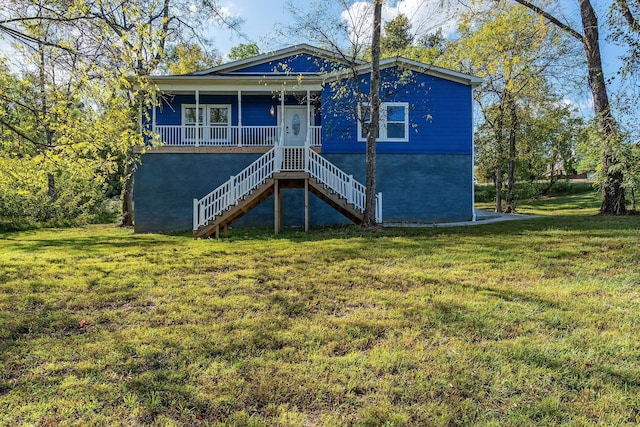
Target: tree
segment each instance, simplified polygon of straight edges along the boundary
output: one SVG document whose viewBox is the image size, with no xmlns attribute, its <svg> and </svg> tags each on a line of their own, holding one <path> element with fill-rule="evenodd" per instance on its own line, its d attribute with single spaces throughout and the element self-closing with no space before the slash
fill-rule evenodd
<svg viewBox="0 0 640 427">
<path fill-rule="evenodd" d="M 408 48 L 413 44 L 414 36 L 411 32 L 411 23 L 405 14 L 400 14 L 390 21 L 386 22 L 384 26 L 384 36 L 381 37 L 381 49 L 385 56 L 396 56 L 400 55 L 402 51 Z"/>
<path fill-rule="evenodd" d="M 223 16 L 217 3 L 206 0 L 196 7 L 184 0 L 134 0 L 123 2 L 111 0 L 48 2 L 41 0 L 8 0 L 0 4 L 0 32 L 27 49 L 34 49 L 44 53 L 46 68 L 36 66 L 35 88 L 41 88 L 38 98 L 22 100 L 23 108 L 39 113 L 38 130 L 53 142 L 64 141 L 70 155 L 84 154 L 87 149 L 67 142 L 76 140 L 76 136 L 90 142 L 96 142 L 95 130 L 98 135 L 108 135 L 110 143 L 94 152 L 118 164 L 116 168 L 109 167 L 109 174 L 116 173 L 121 180 L 122 196 L 122 223 L 129 226 L 133 221 L 132 198 L 132 176 L 138 157 L 133 151 L 133 146 L 141 142 L 137 132 L 139 106 L 148 106 L 157 101 L 155 91 L 148 83 L 146 77 L 158 71 L 174 47 L 184 42 L 204 44 L 199 29 L 213 17 L 227 26 L 236 28 L 240 21 L 230 20 Z M 50 76 L 73 76 L 65 84 L 39 83 Z M 27 132 L 17 139 L 23 142 L 33 133 L 31 129 L 13 129 Z M 130 90 L 132 80 L 138 83 L 139 90 Z M 117 114 L 98 109 L 116 107 Z M 84 122 L 83 113 L 87 117 L 85 126 L 78 124 L 79 119 Z M 58 92 L 72 95 L 68 97 L 56 96 Z M 68 116 L 73 118 L 67 121 L 59 122 Z M 68 71 L 72 68 L 77 70 L 72 74 Z M 72 105 L 85 106 L 71 109 Z M 44 63 L 41 59 L 33 64 Z"/>
<path fill-rule="evenodd" d="M 171 46 L 167 51 L 166 57 L 164 59 L 162 68 L 166 68 L 167 72 L 173 75 L 188 74 L 196 71 L 210 68 L 220 63 L 220 59 L 215 52 L 207 52 L 198 44 L 187 42 L 182 42 L 174 46 Z"/>
<path fill-rule="evenodd" d="M 599 43 L 599 26 L 597 16 L 589 0 L 578 0 L 578 4 L 582 23 L 582 32 L 577 30 L 551 13 L 527 0 L 513 0 L 547 19 L 553 24 L 581 42 L 585 53 L 588 71 L 588 82 L 592 95 L 595 115 L 598 129 L 602 136 L 601 160 L 603 177 L 600 184 L 604 195 L 604 199 L 600 209 L 600 214 L 620 215 L 626 213 L 626 204 L 624 184 L 624 176 L 620 165 L 620 161 L 615 154 L 620 144 L 620 133 L 612 112 L 603 69 Z"/>
<path fill-rule="evenodd" d="M 256 56 L 262 53 L 256 43 L 247 43 L 245 44 L 240 44 L 231 48 L 228 57 L 231 60 L 239 60 L 248 58 Z"/>
<path fill-rule="evenodd" d="M 374 0 L 374 5 L 373 26 L 371 48 L 372 55 L 371 66 L 370 97 L 370 124 L 367 130 L 366 139 L 366 199 L 363 223 L 364 228 L 376 225 L 376 143 L 379 128 L 380 90 L 381 22 L 381 13 L 383 0 Z"/>
<path fill-rule="evenodd" d="M 505 172 L 507 177 L 506 212 L 514 212 L 516 208 L 515 188 L 518 142 L 521 135 L 523 105 L 542 93 L 547 94 L 550 88 L 546 83 L 546 76 L 552 71 L 553 65 L 564 53 L 563 44 L 559 42 L 558 35 L 548 28 L 542 18 L 516 7 L 501 5 L 481 15 L 464 15 L 459 29 L 460 38 L 446 54 L 449 62 L 461 64 L 465 67 L 463 71 L 483 77 L 484 82 L 475 92 L 475 98 L 492 134 L 492 138 L 486 138 L 488 129 L 484 129 L 481 148 L 483 161 L 491 163 L 485 170 L 492 170 L 496 196 L 496 212 L 502 212 L 502 190 Z"/>
<path fill-rule="evenodd" d="M 576 172 L 576 160 L 575 151 L 578 144 L 585 136 L 585 126 L 582 118 L 577 115 L 575 110 L 564 104 L 554 97 L 539 99 L 534 103 L 525 105 L 522 111 L 522 134 L 520 138 L 523 143 L 518 153 L 518 162 L 519 166 L 518 179 L 533 185 L 535 181 L 546 180 L 547 184 L 539 191 L 544 195 L 548 193 L 558 180 Z"/>
<path fill-rule="evenodd" d="M 612 38 L 627 49 L 627 53 L 623 56 L 624 64 L 623 71 L 626 75 L 637 71 L 640 66 L 640 21 L 637 20 L 640 13 L 640 2 L 637 0 L 616 0 L 610 11 L 609 19 L 612 29 Z"/>
</svg>

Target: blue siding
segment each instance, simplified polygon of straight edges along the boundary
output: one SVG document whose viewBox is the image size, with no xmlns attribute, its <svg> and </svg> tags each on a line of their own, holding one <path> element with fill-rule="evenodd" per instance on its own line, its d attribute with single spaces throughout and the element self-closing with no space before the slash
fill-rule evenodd
<svg viewBox="0 0 640 427">
<path fill-rule="evenodd" d="M 280 104 L 279 99 L 269 95 L 242 95 L 242 120 L 243 126 L 277 126 L 277 114 L 271 115 L 270 110 L 272 105 L 276 111 Z M 182 115 L 182 105 L 186 104 L 191 105 L 195 105 L 195 95 L 185 95 L 181 94 L 168 98 L 168 101 L 163 102 L 162 106 L 158 106 L 156 112 L 156 125 L 181 125 Z M 232 126 L 238 126 L 238 102 L 237 95 L 216 95 L 200 94 L 200 104 L 230 104 L 232 111 Z M 300 105 L 299 100 L 293 96 L 286 96 L 285 101 L 285 105 Z M 320 125 L 321 121 L 321 115 L 318 109 L 315 119 L 315 125 Z M 151 112 L 149 111 L 149 117 L 151 117 Z"/>
<path fill-rule="evenodd" d="M 419 222 L 426 223 L 470 220 L 472 216 L 472 160 L 470 155 L 382 155 L 377 157 L 377 190 L 383 192 L 383 217 L 385 222 Z M 200 198 L 237 173 L 257 158 L 258 154 L 171 154 L 149 153 L 145 155 L 135 177 L 135 232 L 150 232 L 188 230 L 192 228 L 192 208 L 193 198 Z M 302 226 L 304 222 L 304 202 L 303 191 L 299 189 L 285 189 L 283 193 L 283 222 L 285 226 Z M 311 225 L 343 224 L 350 222 L 315 196 L 310 196 Z M 273 196 L 235 223 L 234 227 L 273 226 Z M 365 158 L 358 154 L 330 154 L 325 157 L 361 182 L 365 181 Z"/>
<path fill-rule="evenodd" d="M 382 73 L 383 86 L 381 92 L 383 102 L 409 102 L 409 142 L 388 142 L 380 141 L 377 145 L 378 153 L 405 153 L 472 154 L 472 90 L 470 86 L 423 74 L 412 72 L 404 72 L 397 68 L 387 68 Z M 351 99 L 346 102 L 335 96 L 339 85 L 325 86 L 322 93 L 323 107 L 323 153 L 365 153 L 365 143 L 357 141 L 357 122 L 356 118 L 357 104 Z M 368 94 L 369 74 L 361 76 L 362 91 Z M 351 84 L 345 79 L 345 85 Z"/>
<path fill-rule="evenodd" d="M 282 74 L 311 73 L 320 73 L 333 71 L 337 64 L 320 57 L 308 54 L 298 54 L 271 61 L 236 70 L 227 74 L 237 75 L 263 73 L 266 74 Z"/>
</svg>

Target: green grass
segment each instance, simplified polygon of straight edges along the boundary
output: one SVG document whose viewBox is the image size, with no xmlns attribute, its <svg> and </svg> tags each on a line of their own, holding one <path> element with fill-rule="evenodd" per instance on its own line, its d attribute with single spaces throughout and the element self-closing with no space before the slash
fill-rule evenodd
<svg viewBox="0 0 640 427">
<path fill-rule="evenodd" d="M 553 197 L 542 197 L 535 199 L 519 201 L 516 206 L 517 213 L 532 215 L 594 215 L 598 214 L 602 201 L 602 197 L 595 191 L 587 191 L 576 194 L 570 194 Z M 475 204 L 478 209 L 493 211 L 495 208 L 495 202 L 480 202 Z"/>
<path fill-rule="evenodd" d="M 453 228 L 394 229 L 365 233 L 354 227 L 314 229 L 309 235 L 293 229 L 274 237 L 269 230 L 232 230 L 230 239 L 194 241 L 189 235 L 133 235 L 130 230 L 110 226 L 0 233 L 0 425 L 158 425 L 315 426 L 488 425 L 637 425 L 640 415 L 640 217 L 610 218 L 587 214 Z"/>
</svg>

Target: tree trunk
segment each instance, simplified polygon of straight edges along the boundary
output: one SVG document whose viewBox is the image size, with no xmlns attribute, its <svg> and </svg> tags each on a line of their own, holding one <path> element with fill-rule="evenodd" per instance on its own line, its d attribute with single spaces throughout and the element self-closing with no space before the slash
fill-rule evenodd
<svg viewBox="0 0 640 427">
<path fill-rule="evenodd" d="M 133 194 L 133 164 L 131 160 L 130 161 L 131 165 L 128 165 L 125 172 L 122 193 L 122 211 L 121 226 L 134 226 Z"/>
<path fill-rule="evenodd" d="M 507 192 L 506 199 L 506 206 L 505 213 L 515 213 L 516 209 L 515 202 L 515 181 L 516 147 L 518 120 L 516 106 L 513 96 L 509 93 L 507 102 L 509 107 L 510 117 L 509 147 Z"/>
<path fill-rule="evenodd" d="M 607 214 L 618 215 L 626 213 L 625 191 L 623 185 L 623 173 L 614 167 L 619 163 L 612 151 L 612 146 L 618 136 L 618 129 L 611 111 L 603 71 L 599 42 L 598 22 L 597 17 L 589 0 L 579 0 L 580 10 L 584 30 L 583 43 L 587 59 L 589 85 L 593 94 L 594 107 L 598 128 L 605 140 L 603 149 L 602 160 L 603 171 L 605 175 L 605 180 L 602 185 L 604 193 L 604 200 L 600 210 L 600 214 Z"/>
<path fill-rule="evenodd" d="M 599 213 L 617 215 L 626 213 L 626 206 L 625 193 L 623 185 L 623 173 L 615 168 L 620 163 L 613 153 L 612 146 L 618 137 L 618 129 L 611 111 L 603 71 L 599 42 L 598 20 L 594 10 L 589 0 L 578 0 L 582 22 L 584 34 L 581 34 L 549 13 L 534 5 L 529 0 L 514 0 L 518 3 L 543 16 L 559 28 L 581 41 L 585 51 L 588 68 L 588 79 L 594 103 L 594 111 L 598 127 L 605 140 L 602 157 L 602 165 L 605 179 L 602 185 L 604 199 Z"/>
<path fill-rule="evenodd" d="M 503 187 L 502 172 L 501 166 L 499 163 L 496 168 L 495 177 L 495 189 L 496 193 L 495 200 L 496 201 L 495 208 L 495 212 L 500 213 L 502 212 L 502 185 Z"/>
<path fill-rule="evenodd" d="M 504 140 L 503 136 L 504 126 L 504 103 L 500 101 L 498 113 L 493 130 L 495 139 L 496 149 L 496 158 L 495 181 L 494 180 L 496 193 L 495 200 L 495 212 L 500 213 L 502 212 L 502 199 L 503 173 L 502 169 L 503 153 L 503 146 Z"/>
<path fill-rule="evenodd" d="M 379 96 L 380 74 L 380 47 L 381 25 L 381 13 L 383 0 L 374 0 L 374 19 L 373 24 L 371 74 L 370 89 L 370 113 L 371 119 L 369 128 L 367 133 L 366 150 L 366 197 L 363 224 L 364 227 L 369 227 L 376 224 L 375 212 L 376 210 L 376 142 L 379 126 L 379 113 L 380 101 Z"/>
</svg>

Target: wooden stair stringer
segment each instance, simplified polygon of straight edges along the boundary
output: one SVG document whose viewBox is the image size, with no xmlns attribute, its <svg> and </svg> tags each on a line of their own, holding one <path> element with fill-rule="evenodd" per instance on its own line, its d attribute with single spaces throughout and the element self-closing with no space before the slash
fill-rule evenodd
<svg viewBox="0 0 640 427">
<path fill-rule="evenodd" d="M 319 198 L 353 222 L 357 224 L 361 224 L 364 218 L 364 214 L 360 212 L 351 204 L 346 201 L 346 199 L 333 192 L 332 190 L 328 188 L 321 182 L 314 178 L 309 178 L 309 190 Z"/>
<path fill-rule="evenodd" d="M 215 233 L 218 228 L 229 224 L 247 213 L 273 194 L 274 190 L 274 185 L 275 179 L 269 178 L 263 183 L 242 199 L 239 200 L 237 204 L 233 205 L 203 226 L 194 231 L 194 238 L 205 238 L 210 236 Z"/>
</svg>

